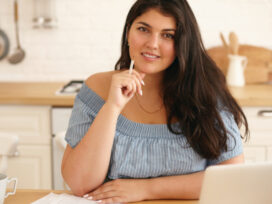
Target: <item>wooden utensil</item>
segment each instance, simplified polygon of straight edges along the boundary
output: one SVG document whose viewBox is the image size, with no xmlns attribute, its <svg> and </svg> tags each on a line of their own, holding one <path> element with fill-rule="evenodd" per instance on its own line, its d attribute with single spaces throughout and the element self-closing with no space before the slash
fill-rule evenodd
<svg viewBox="0 0 272 204">
<path fill-rule="evenodd" d="M 238 55 L 239 47 L 239 43 L 237 35 L 233 32 L 230 32 L 229 37 L 230 44 L 230 48 L 231 54 L 236 55 Z"/>
<path fill-rule="evenodd" d="M 220 32 L 220 38 L 222 42 L 222 43 L 226 50 L 229 50 L 229 47 L 225 39 L 223 34 Z"/>
</svg>

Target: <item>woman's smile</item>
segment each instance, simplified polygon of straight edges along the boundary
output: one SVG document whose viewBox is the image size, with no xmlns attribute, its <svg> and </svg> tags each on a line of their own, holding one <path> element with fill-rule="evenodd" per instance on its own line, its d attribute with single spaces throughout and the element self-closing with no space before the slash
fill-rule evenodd
<svg viewBox="0 0 272 204">
<path fill-rule="evenodd" d="M 151 62 L 158 60 L 159 60 L 160 56 L 149 52 L 142 52 L 141 54 L 144 58 L 146 61 Z"/>
</svg>

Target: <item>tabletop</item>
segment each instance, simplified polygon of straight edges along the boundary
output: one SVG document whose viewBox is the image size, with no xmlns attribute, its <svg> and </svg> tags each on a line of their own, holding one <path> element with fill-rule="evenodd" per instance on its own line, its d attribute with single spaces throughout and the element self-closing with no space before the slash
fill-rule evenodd
<svg viewBox="0 0 272 204">
<path fill-rule="evenodd" d="M 29 204 L 45 196 L 51 192 L 56 193 L 71 193 L 68 191 L 63 191 L 43 190 L 33 190 L 17 189 L 16 194 L 14 195 L 12 195 L 5 199 L 5 203 L 3 204 Z M 157 200 L 153 201 L 147 201 L 137 202 L 137 204 L 161 204 L 165 203 L 174 204 L 198 204 L 198 201 L 196 200 Z"/>
</svg>

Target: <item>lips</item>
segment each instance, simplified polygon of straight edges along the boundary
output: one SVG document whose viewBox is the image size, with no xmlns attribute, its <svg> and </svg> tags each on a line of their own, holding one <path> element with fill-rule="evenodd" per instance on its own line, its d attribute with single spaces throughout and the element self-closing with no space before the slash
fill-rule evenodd
<svg viewBox="0 0 272 204">
<path fill-rule="evenodd" d="M 152 53 L 144 52 L 140 54 L 146 58 L 150 59 L 154 59 L 152 60 L 156 59 L 160 58 L 160 56 Z"/>
</svg>

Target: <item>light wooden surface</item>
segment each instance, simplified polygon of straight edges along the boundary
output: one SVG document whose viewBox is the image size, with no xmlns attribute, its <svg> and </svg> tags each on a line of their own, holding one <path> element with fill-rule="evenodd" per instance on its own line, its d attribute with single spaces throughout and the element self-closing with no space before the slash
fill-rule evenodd
<svg viewBox="0 0 272 204">
<path fill-rule="evenodd" d="M 30 105 L 40 105 L 63 106 L 67 106 L 72 108 L 75 96 L 73 95 L 67 95 L 61 96 L 54 93 L 61 88 L 66 82 L 46 83 L 20 83 L 0 83 L 0 104 L 7 104 Z M 272 107 L 272 84 L 255 84 L 253 85 L 247 85 L 243 87 L 229 87 L 231 92 L 241 106 L 263 106 Z"/>
<path fill-rule="evenodd" d="M 45 196 L 49 193 L 51 192 L 58 193 L 70 193 L 67 191 L 60 191 L 40 190 L 27 190 L 17 189 L 17 191 L 15 195 L 9 196 L 7 199 L 6 198 L 4 203 L 7 204 L 29 204 Z M 137 202 L 137 204 L 161 204 L 165 203 L 174 204 L 198 204 L 198 201 L 196 200 L 158 200 L 154 201 L 151 201 Z"/>
<path fill-rule="evenodd" d="M 50 82 L 52 83 L 40 82 L 35 83 L 21 82 L 22 83 L 16 82 L 17 83 L 11 82 L 13 83 L 0 83 L 0 104 L 6 104 L 29 105 L 40 105 L 63 106 L 73 106 L 75 96 L 71 95 L 55 95 L 56 91 L 61 89 L 65 82 Z"/>
<path fill-rule="evenodd" d="M 263 106 L 272 107 L 272 85 L 264 84 L 260 84 L 258 85 L 247 85 L 243 87 L 229 87 L 231 93 L 237 101 L 241 106 Z"/>
</svg>

